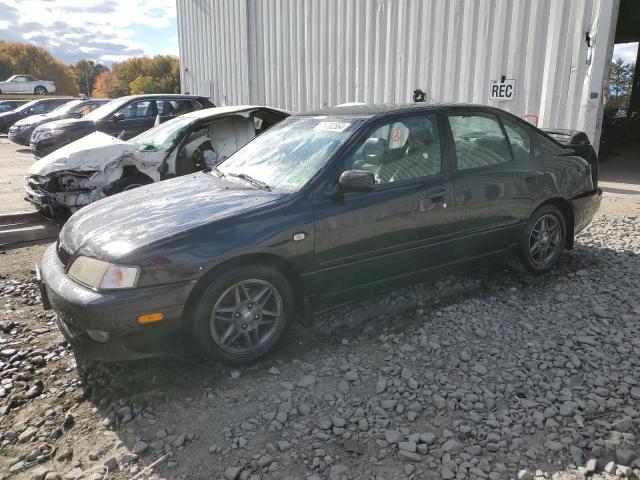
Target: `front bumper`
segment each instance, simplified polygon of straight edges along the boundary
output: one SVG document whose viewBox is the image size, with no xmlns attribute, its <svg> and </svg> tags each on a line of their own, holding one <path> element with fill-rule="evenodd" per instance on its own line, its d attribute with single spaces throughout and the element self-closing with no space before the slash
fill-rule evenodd
<svg viewBox="0 0 640 480">
<path fill-rule="evenodd" d="M 35 157 L 41 158 L 49 154 L 65 145 L 69 141 L 64 142 L 62 138 L 58 137 L 53 137 L 40 140 L 38 139 L 34 139 L 33 134 L 28 144 L 31 150 Z"/>
<path fill-rule="evenodd" d="M 181 334 L 183 326 L 182 313 L 193 282 L 188 282 L 118 291 L 98 291 L 79 284 L 69 277 L 54 244 L 45 251 L 38 269 L 44 306 L 48 304 L 56 311 L 61 332 L 72 345 L 77 354 L 104 361 L 119 361 L 182 352 Z M 139 315 L 153 312 L 163 312 L 164 320 L 154 323 L 141 325 L 136 321 Z"/>
<path fill-rule="evenodd" d="M 101 190 L 95 189 L 56 191 L 50 191 L 61 188 L 56 186 L 50 187 L 50 178 L 33 175 L 27 179 L 27 185 L 25 188 L 25 200 L 35 206 L 38 211 L 44 215 L 54 219 L 62 217 L 68 216 L 83 207 L 106 196 Z"/>
<path fill-rule="evenodd" d="M 23 130 L 18 130 L 14 127 L 10 127 L 8 134 L 8 139 L 14 143 L 25 146 L 29 146 L 30 142 L 30 139 L 32 131 L 31 129 Z"/>
<path fill-rule="evenodd" d="M 570 201 L 574 214 L 574 234 L 578 233 L 588 226 L 599 209 L 602 199 L 602 189 L 597 189 L 597 190 L 581 196 L 573 198 Z"/>
</svg>

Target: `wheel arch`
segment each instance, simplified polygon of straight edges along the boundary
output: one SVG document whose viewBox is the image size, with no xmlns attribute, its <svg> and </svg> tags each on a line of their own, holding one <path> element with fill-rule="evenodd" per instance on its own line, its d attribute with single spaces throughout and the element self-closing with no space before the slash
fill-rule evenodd
<svg viewBox="0 0 640 480">
<path fill-rule="evenodd" d="M 149 183 L 154 183 L 154 180 L 148 175 L 141 171 L 134 165 L 124 165 L 122 175 L 119 179 L 130 177 L 134 177 L 136 176 L 143 177 L 149 181 Z"/>
<path fill-rule="evenodd" d="M 562 213 L 567 227 L 567 231 L 565 243 L 565 249 L 572 249 L 574 245 L 575 217 L 573 210 L 569 201 L 561 197 L 552 197 L 537 205 L 532 214 L 539 209 L 548 205 L 552 205 L 558 208 Z"/>
<path fill-rule="evenodd" d="M 228 259 L 212 267 L 202 276 L 191 290 L 187 299 L 183 315 L 186 321 L 184 326 L 189 326 L 193 323 L 195 309 L 197 305 L 199 298 L 215 276 L 232 268 L 249 265 L 261 265 L 273 268 L 285 277 L 293 290 L 296 312 L 302 312 L 304 307 L 304 290 L 301 276 L 290 261 L 278 255 L 269 253 L 249 253 Z"/>
</svg>

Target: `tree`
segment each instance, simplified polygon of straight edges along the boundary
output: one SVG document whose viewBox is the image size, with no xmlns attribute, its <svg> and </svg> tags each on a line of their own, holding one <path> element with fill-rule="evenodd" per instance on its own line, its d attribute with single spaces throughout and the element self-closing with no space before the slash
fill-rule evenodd
<svg viewBox="0 0 640 480">
<path fill-rule="evenodd" d="M 88 96 L 92 93 L 96 79 L 101 72 L 108 71 L 108 67 L 94 62 L 90 60 L 79 60 L 73 67 L 78 80 L 80 91 Z"/>
<path fill-rule="evenodd" d="M 160 85 L 158 81 L 152 77 L 140 75 L 129 84 L 131 94 L 141 94 L 164 93 L 160 91 Z"/>
<path fill-rule="evenodd" d="M 180 89 L 179 78 L 179 62 L 177 58 L 169 55 L 158 55 L 153 57 L 135 57 L 113 65 L 109 75 L 103 74 L 97 77 L 93 92 L 93 96 L 115 97 L 132 94 L 147 93 L 179 93 Z"/>
<path fill-rule="evenodd" d="M 626 64 L 622 58 L 618 58 L 611 64 L 609 78 L 609 87 L 610 97 L 607 103 L 609 107 L 616 107 L 628 105 L 630 97 L 634 72 L 635 68 L 635 64 Z"/>
<path fill-rule="evenodd" d="M 92 92 L 92 97 L 97 98 L 114 98 L 118 96 L 113 93 L 116 89 L 115 76 L 113 72 L 108 70 L 99 74 L 96 78 Z"/>
<path fill-rule="evenodd" d="M 0 73 L 4 78 L 16 74 L 26 74 L 41 79 L 53 81 L 56 86 L 56 93 L 66 95 L 77 95 L 79 91 L 78 84 L 75 74 L 69 66 L 53 58 L 53 56 L 43 48 L 28 44 L 24 44 L 0 40 Z"/>
</svg>

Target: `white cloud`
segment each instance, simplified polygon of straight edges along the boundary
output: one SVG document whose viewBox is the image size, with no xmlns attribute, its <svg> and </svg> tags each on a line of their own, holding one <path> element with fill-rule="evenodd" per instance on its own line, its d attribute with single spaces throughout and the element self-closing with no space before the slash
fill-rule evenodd
<svg viewBox="0 0 640 480">
<path fill-rule="evenodd" d="M 128 59 L 133 57 L 133 55 L 120 55 L 106 54 L 108 55 L 103 55 L 99 57 L 100 61 L 105 63 L 116 62 L 121 62 Z"/>
<path fill-rule="evenodd" d="M 637 57 L 638 41 L 633 43 L 617 44 L 614 47 L 613 59 L 621 58 L 627 63 L 635 63 Z"/>
<path fill-rule="evenodd" d="M 90 54 L 96 59 L 109 62 L 138 55 L 157 53 L 150 46 L 135 40 L 136 30 L 140 28 L 158 30 L 172 28 L 176 23 L 175 0 L 96 0 L 90 2 L 86 0 L 0 0 L 0 10 L 3 18 L 0 22 L 0 38 L 15 41 L 26 41 L 48 49 L 56 57 L 66 62 L 71 63 Z"/>
</svg>

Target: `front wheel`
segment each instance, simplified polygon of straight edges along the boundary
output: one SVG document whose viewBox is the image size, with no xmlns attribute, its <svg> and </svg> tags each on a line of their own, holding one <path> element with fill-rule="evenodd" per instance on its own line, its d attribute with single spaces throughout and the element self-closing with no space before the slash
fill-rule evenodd
<svg viewBox="0 0 640 480">
<path fill-rule="evenodd" d="M 233 268 L 215 277 L 202 294 L 195 310 L 193 329 L 193 341 L 201 353 L 208 358 L 229 365 L 239 365 L 253 362 L 273 349 L 281 339 L 291 323 L 294 312 L 293 292 L 286 278 L 274 268 L 256 265 Z"/>
<path fill-rule="evenodd" d="M 543 273 L 552 269 L 555 265 L 563 252 L 567 233 L 566 222 L 563 214 L 558 208 L 552 205 L 547 205 L 536 210 L 529 220 L 521 236 L 519 244 L 519 263 L 523 268 L 532 273 Z"/>
<path fill-rule="evenodd" d="M 35 86 L 34 93 L 36 95 L 45 95 L 48 93 L 47 89 L 43 86 L 37 86 L 36 88 Z"/>
</svg>

